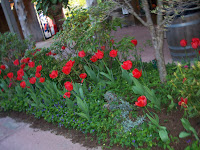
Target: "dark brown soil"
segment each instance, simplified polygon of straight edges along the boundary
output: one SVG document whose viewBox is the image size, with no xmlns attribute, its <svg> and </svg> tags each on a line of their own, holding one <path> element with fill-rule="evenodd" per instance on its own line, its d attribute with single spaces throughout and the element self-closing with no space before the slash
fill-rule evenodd
<svg viewBox="0 0 200 150">
<path fill-rule="evenodd" d="M 74 143 L 79 143 L 86 147 L 91 148 L 103 145 L 98 144 L 97 137 L 93 136 L 90 134 L 83 134 L 82 132 L 72 129 L 74 130 L 65 129 L 67 128 L 61 127 L 61 128 L 56 125 L 47 122 L 43 119 L 37 119 L 33 117 L 35 116 L 25 114 L 25 113 L 20 112 L 16 112 L 10 111 L 12 112 L 0 112 L 0 117 L 3 117 L 8 116 L 16 120 L 17 121 L 22 121 L 28 123 L 32 124 L 31 125 L 30 127 L 38 129 L 45 130 L 43 131 L 49 130 L 53 132 L 57 135 L 62 135 L 68 138 L 72 139 L 73 144 Z M 168 132 L 174 137 L 178 137 L 179 133 L 184 130 L 184 129 L 180 120 L 182 118 L 183 114 L 183 110 L 178 109 L 178 110 L 171 112 L 167 113 L 166 109 L 164 109 L 160 112 L 157 112 L 158 115 L 160 120 L 160 125 L 167 127 Z M 171 146 L 176 150 L 182 150 L 189 145 L 195 140 L 195 138 L 191 136 L 191 137 L 180 139 L 177 141 L 171 142 L 170 146 Z M 199 136 L 200 134 L 200 118 L 194 118 L 189 120 L 191 124 L 195 129 L 198 133 Z M 115 150 L 123 150 L 134 149 L 132 148 L 122 148 L 121 146 L 115 145 L 110 149 Z M 162 148 L 157 147 L 153 147 L 152 150 L 158 150 Z"/>
</svg>

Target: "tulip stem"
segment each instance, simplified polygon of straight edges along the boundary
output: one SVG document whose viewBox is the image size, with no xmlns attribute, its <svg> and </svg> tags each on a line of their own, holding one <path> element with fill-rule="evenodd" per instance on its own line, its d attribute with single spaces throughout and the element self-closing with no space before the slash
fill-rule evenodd
<svg viewBox="0 0 200 150">
<path fill-rule="evenodd" d="M 91 70 L 91 67 L 89 63 L 85 58 L 84 56 L 83 58 L 86 62 L 90 68 Z"/>
<path fill-rule="evenodd" d="M 69 76 L 70 78 L 73 83 L 75 83 L 70 75 Z"/>
<path fill-rule="evenodd" d="M 75 73 L 79 78 L 81 80 L 80 76 L 79 75 L 76 70 L 72 67 L 72 68 Z"/>
<path fill-rule="evenodd" d="M 153 115 L 152 117 L 152 115 L 147 108 L 146 106 L 145 108 L 150 116 L 155 119 Z"/>
</svg>

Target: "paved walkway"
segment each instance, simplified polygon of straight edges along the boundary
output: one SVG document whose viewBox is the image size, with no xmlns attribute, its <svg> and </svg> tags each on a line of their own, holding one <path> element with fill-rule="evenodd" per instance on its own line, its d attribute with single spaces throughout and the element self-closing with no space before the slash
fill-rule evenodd
<svg viewBox="0 0 200 150">
<path fill-rule="evenodd" d="M 119 27 L 117 31 L 113 31 L 111 35 L 114 36 L 114 40 L 116 40 L 117 41 L 125 36 L 131 36 L 136 38 L 138 42 L 137 48 L 138 50 L 140 49 L 142 50 L 140 54 L 141 54 L 142 60 L 142 61 L 146 62 L 153 61 L 151 60 L 155 59 L 155 55 L 153 46 L 148 46 L 150 45 L 146 43 L 150 43 L 151 39 L 151 36 L 147 28 L 142 26 L 128 26 L 130 27 L 125 27 L 121 29 Z M 164 46 L 163 48 L 165 61 L 166 65 L 168 63 L 172 63 L 172 60 L 166 39 L 164 39 Z M 53 38 L 49 39 L 48 40 L 36 43 L 36 47 L 40 48 L 45 47 L 49 47 L 52 42 L 53 42 Z M 133 56 L 129 56 L 128 59 L 133 59 Z"/>
<path fill-rule="evenodd" d="M 56 134 L 49 132 L 51 131 L 44 131 L 37 129 L 33 129 L 29 127 L 31 125 L 21 122 L 17 122 L 11 118 L 9 117 L 5 117 L 7 118 L 0 118 L 0 150 L 101 150 L 101 148 L 100 147 L 94 148 L 87 148 L 77 143 L 75 145 L 70 139 L 66 139 L 64 136 L 54 135 Z"/>
</svg>

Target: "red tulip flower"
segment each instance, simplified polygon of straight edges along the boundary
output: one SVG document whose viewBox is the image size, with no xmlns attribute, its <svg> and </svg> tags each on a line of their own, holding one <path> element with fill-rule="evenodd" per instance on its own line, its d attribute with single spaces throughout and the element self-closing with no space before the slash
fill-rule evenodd
<svg viewBox="0 0 200 150">
<path fill-rule="evenodd" d="M 35 84 L 36 80 L 36 77 L 31 77 L 33 78 L 30 78 L 29 82 L 32 84 Z"/>
<path fill-rule="evenodd" d="M 42 65 L 40 65 L 36 67 L 36 72 L 40 72 L 42 69 Z"/>
<path fill-rule="evenodd" d="M 186 47 L 187 45 L 187 41 L 184 39 L 183 38 L 180 42 L 180 44 L 182 47 Z"/>
<path fill-rule="evenodd" d="M 23 69 L 19 69 L 17 72 L 17 75 L 20 76 L 24 76 L 24 70 Z"/>
<path fill-rule="evenodd" d="M 178 102 L 178 105 L 183 106 L 185 108 L 187 108 L 187 100 L 188 102 L 187 98 L 183 99 L 185 98 L 181 97 L 181 101 Z"/>
<path fill-rule="evenodd" d="M 20 84 L 21 87 L 24 88 L 26 87 L 26 82 L 24 81 L 23 80 Z"/>
<path fill-rule="evenodd" d="M 96 62 L 98 59 L 94 54 L 90 59 L 92 62 Z"/>
<path fill-rule="evenodd" d="M 3 70 L 7 69 L 6 68 L 6 66 L 5 65 L 1 65 L 0 69 L 1 68 Z"/>
<path fill-rule="evenodd" d="M 79 75 L 82 80 L 81 82 L 82 84 L 84 80 L 87 76 L 87 74 L 86 73 L 83 73 Z"/>
<path fill-rule="evenodd" d="M 111 50 L 109 54 L 111 58 L 112 56 L 113 58 L 117 56 L 117 50 Z"/>
<path fill-rule="evenodd" d="M 73 66 L 75 62 L 75 61 L 70 60 L 64 65 L 68 67 L 73 67 Z"/>
<path fill-rule="evenodd" d="M 1 72 L 2 72 L 0 69 L 0 74 L 1 76 Z"/>
<path fill-rule="evenodd" d="M 19 60 L 17 59 L 12 63 L 16 66 L 19 65 Z"/>
<path fill-rule="evenodd" d="M 32 68 L 35 66 L 35 63 L 33 62 L 29 62 L 28 65 L 31 69 Z"/>
<path fill-rule="evenodd" d="M 50 75 L 49 73 L 50 78 L 55 79 L 53 78 L 57 78 L 58 74 L 58 71 L 57 70 L 53 70 L 51 73 Z"/>
<path fill-rule="evenodd" d="M 98 51 L 95 55 L 98 59 L 102 59 L 104 56 L 104 52 L 99 50 Z"/>
<path fill-rule="evenodd" d="M 131 43 L 135 45 L 136 47 L 137 43 L 137 41 L 138 40 L 135 39 L 131 40 Z"/>
<path fill-rule="evenodd" d="M 135 102 L 135 105 L 139 107 L 145 107 L 147 104 L 147 98 L 145 96 L 142 96 L 138 97 L 137 102 Z"/>
<path fill-rule="evenodd" d="M 63 96 L 65 99 L 66 97 L 70 98 L 71 93 L 70 92 L 66 92 Z"/>
<path fill-rule="evenodd" d="M 62 72 L 66 74 L 66 75 L 70 74 L 71 70 L 71 67 L 65 66 L 64 66 L 62 70 Z"/>
<path fill-rule="evenodd" d="M 134 77 L 138 79 L 142 76 L 142 71 L 140 71 L 136 68 L 132 71 L 133 77 Z"/>
<path fill-rule="evenodd" d="M 61 49 L 64 50 L 65 50 L 65 46 L 62 46 Z"/>
<path fill-rule="evenodd" d="M 132 67 L 132 62 L 129 60 L 126 61 L 125 62 L 124 60 L 123 65 L 121 65 L 124 70 L 130 70 Z"/>
<path fill-rule="evenodd" d="M 37 72 L 36 72 L 35 76 L 36 78 L 40 78 L 41 77 L 41 73 Z"/>
<path fill-rule="evenodd" d="M 86 56 L 85 52 L 84 51 L 84 50 L 80 51 L 79 50 L 78 56 L 82 58 Z"/>
<path fill-rule="evenodd" d="M 11 78 L 9 79 L 13 78 L 13 74 L 14 73 L 10 72 L 7 74 L 8 78 Z"/>
<path fill-rule="evenodd" d="M 69 91 L 72 91 L 73 89 L 73 84 L 70 82 L 68 81 L 64 83 L 65 88 Z"/>
<path fill-rule="evenodd" d="M 41 83 L 45 82 L 45 78 L 41 77 L 39 80 L 40 84 Z"/>
<path fill-rule="evenodd" d="M 19 81 L 21 81 L 23 79 L 22 76 L 17 76 L 17 78 L 15 78 Z"/>
<path fill-rule="evenodd" d="M 25 67 L 25 64 L 23 64 L 19 67 L 22 69 L 26 68 Z"/>
<path fill-rule="evenodd" d="M 193 49 L 197 49 L 198 47 L 198 43 L 196 42 L 191 42 L 192 47 Z"/>
</svg>

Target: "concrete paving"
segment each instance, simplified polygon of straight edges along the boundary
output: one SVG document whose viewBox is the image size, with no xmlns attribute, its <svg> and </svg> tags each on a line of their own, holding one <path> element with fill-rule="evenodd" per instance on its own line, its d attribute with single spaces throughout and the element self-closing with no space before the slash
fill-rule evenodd
<svg viewBox="0 0 200 150">
<path fill-rule="evenodd" d="M 128 26 L 130 27 L 118 28 L 117 31 L 112 31 L 111 35 L 114 36 L 114 40 L 117 41 L 126 36 L 130 36 L 135 38 L 138 42 L 137 49 L 140 50 L 140 54 L 143 62 L 148 62 L 153 60 L 154 58 L 155 60 L 155 54 L 153 46 L 151 46 L 147 43 L 151 43 L 151 37 L 150 33 L 146 27 L 142 26 Z M 164 45 L 163 49 L 165 62 L 166 64 L 168 63 L 172 63 L 172 59 L 170 53 L 170 51 L 168 47 L 167 41 L 168 40 L 164 39 Z M 45 47 L 49 47 L 52 42 L 53 44 L 53 38 L 48 39 L 48 40 L 36 43 L 36 47 L 40 48 Z M 132 60 L 134 59 L 132 55 L 128 56 L 128 59 Z"/>
<path fill-rule="evenodd" d="M 9 117 L 4 117 L 6 118 L 0 118 L 0 150 L 101 150 L 101 147 L 93 148 L 87 148 L 77 143 L 73 144 L 71 140 L 64 137 L 65 136 L 55 135 L 56 134 L 49 132 L 51 131 L 43 131 L 38 129 L 34 129 L 30 128 L 30 124 L 25 123 L 21 122 L 17 122 L 13 119 Z"/>
</svg>

